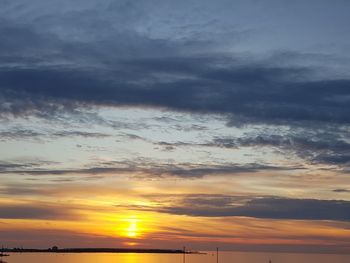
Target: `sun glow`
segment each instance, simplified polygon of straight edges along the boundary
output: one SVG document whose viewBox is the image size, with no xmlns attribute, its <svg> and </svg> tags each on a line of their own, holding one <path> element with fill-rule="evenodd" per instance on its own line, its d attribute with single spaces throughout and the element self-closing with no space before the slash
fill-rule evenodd
<svg viewBox="0 0 350 263">
<path fill-rule="evenodd" d="M 131 238 L 135 238 L 139 236 L 140 236 L 140 221 L 138 218 L 134 217 L 132 217 L 122 220 L 126 223 L 123 225 L 123 229 L 122 231 L 124 236 Z"/>
<path fill-rule="evenodd" d="M 108 220 L 110 224 L 109 225 L 105 225 L 106 229 L 109 233 L 113 235 L 117 235 L 121 237 L 133 239 L 137 239 L 144 238 L 149 233 L 156 231 L 157 229 L 151 226 L 154 222 L 154 218 L 146 214 L 131 214 L 125 213 L 125 215 L 122 211 L 120 215 L 112 215 Z M 133 242 L 135 241 L 129 240 L 127 242 Z"/>
<path fill-rule="evenodd" d="M 126 230 L 127 234 L 127 236 L 132 237 L 136 237 L 138 234 L 138 229 L 137 220 L 135 219 L 130 219 L 129 222 L 129 226 Z"/>
</svg>

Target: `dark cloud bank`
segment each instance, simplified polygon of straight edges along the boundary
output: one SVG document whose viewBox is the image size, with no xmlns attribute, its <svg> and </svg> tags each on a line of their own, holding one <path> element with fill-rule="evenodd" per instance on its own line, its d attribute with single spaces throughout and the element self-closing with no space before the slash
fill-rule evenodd
<svg viewBox="0 0 350 263">
<path fill-rule="evenodd" d="M 206 217 L 235 217 L 233 216 L 275 219 L 313 220 L 323 220 L 350 221 L 350 201 L 338 200 L 299 199 L 276 197 L 260 197 L 213 195 L 191 195 L 182 197 L 176 196 L 171 198 L 171 204 L 164 204 L 164 197 L 160 196 L 153 197 L 153 201 L 157 200 L 161 203 L 156 207 L 130 207 L 131 209 L 140 210 L 149 210 L 172 214 Z"/>
<path fill-rule="evenodd" d="M 179 111 L 222 114 L 228 116 L 232 125 L 243 123 L 287 124 L 305 122 L 350 124 L 349 88 L 350 79 L 336 78 L 322 71 L 321 66 L 294 66 L 269 60 L 259 61 L 250 56 L 214 51 L 207 48 L 207 41 L 213 46 L 219 48 L 219 40 L 215 39 L 204 40 L 194 37 L 182 41 L 169 38 L 154 38 L 137 32 L 130 21 L 131 27 L 113 28 L 108 25 L 108 20 L 100 21 L 82 11 L 75 21 L 69 14 L 57 16 L 56 21 L 69 36 L 71 25 L 82 34 L 82 38 L 68 38 L 53 30 L 49 22 L 38 27 L 35 23 L 23 23 L 10 19 L 3 19 L 0 24 L 0 35 L 3 36 L 0 46 L 0 56 L 2 63 L 0 69 L 0 115 L 24 116 L 33 115 L 49 117 L 61 111 L 74 111 L 74 109 L 95 106 L 137 106 L 163 108 Z M 134 21 L 136 15 L 130 11 L 135 5 L 125 5 L 125 19 Z M 86 23 L 89 17 L 96 24 L 92 30 Z M 291 52 L 287 52 L 286 61 L 293 56 Z"/>
<path fill-rule="evenodd" d="M 186 196 L 147 196 L 154 201 L 160 203 L 156 206 L 121 206 L 117 205 L 114 209 L 119 207 L 124 209 L 159 212 L 171 214 L 204 217 L 248 217 L 266 219 L 318 220 L 350 221 L 350 201 L 336 200 L 300 199 L 277 197 L 262 197 L 240 196 L 218 195 L 190 195 Z M 34 204 L 0 204 L 0 218 L 9 219 L 30 219 L 53 220 L 74 220 L 80 217 L 73 209 L 60 206 L 50 206 L 38 203 Z"/>
<path fill-rule="evenodd" d="M 149 106 L 183 111 L 226 114 L 233 117 L 232 124 L 242 121 L 256 123 L 287 124 L 293 122 L 320 122 L 342 124 L 349 124 L 350 120 L 349 114 L 350 110 L 348 101 L 343 102 L 337 98 L 350 96 L 349 88 L 350 80 L 293 81 L 293 74 L 303 74 L 304 69 L 282 68 L 271 67 L 267 65 L 251 65 L 241 66 L 227 65 L 223 62 L 224 68 L 212 66 L 214 58 L 199 59 L 191 58 L 164 58 L 150 61 L 138 61 L 118 62 L 100 76 L 93 71 L 77 69 L 30 69 L 2 68 L 0 72 L 1 102 L 1 114 L 26 115 L 43 111 L 47 114 L 63 109 L 67 110 L 87 105 L 108 106 Z M 157 74 L 171 74 L 174 78 L 167 81 L 155 79 Z M 189 77 L 180 80 L 177 78 L 184 73 Z M 118 71 L 112 68 L 119 67 Z"/>
</svg>

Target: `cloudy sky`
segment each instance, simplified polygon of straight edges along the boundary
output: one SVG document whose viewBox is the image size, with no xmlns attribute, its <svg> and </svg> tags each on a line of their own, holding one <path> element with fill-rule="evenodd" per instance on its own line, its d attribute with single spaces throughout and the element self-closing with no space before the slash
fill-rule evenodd
<svg viewBox="0 0 350 263">
<path fill-rule="evenodd" d="M 0 221 L 1 241 L 5 246 L 45 247 L 56 245 L 63 247 L 142 247 L 212 249 L 218 246 L 223 249 L 325 252 L 350 252 L 350 70 L 350 2 L 343 0 L 264 0 L 190 0 L 182 1 L 160 0 L 135 1 L 119 0 L 0 0 Z"/>
</svg>

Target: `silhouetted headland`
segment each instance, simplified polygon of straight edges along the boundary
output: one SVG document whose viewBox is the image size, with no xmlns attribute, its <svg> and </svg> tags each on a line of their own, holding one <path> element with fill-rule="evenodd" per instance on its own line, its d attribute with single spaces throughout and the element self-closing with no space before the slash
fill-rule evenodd
<svg viewBox="0 0 350 263">
<path fill-rule="evenodd" d="M 191 254 L 197 254 L 201 252 L 195 251 L 188 251 L 169 249 L 153 249 L 131 248 L 59 248 L 55 246 L 48 249 L 42 249 L 20 248 L 4 248 L 3 252 L 12 253 L 153 253 L 176 254 L 184 254 L 182 253 Z"/>
</svg>

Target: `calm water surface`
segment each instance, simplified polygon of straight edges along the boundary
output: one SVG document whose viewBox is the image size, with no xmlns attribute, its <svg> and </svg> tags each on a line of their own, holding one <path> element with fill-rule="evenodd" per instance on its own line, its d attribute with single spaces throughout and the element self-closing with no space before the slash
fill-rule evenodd
<svg viewBox="0 0 350 263">
<path fill-rule="evenodd" d="M 13 254 L 9 257 L 3 259 L 8 263 L 90 263 L 173 263 L 183 263 L 183 255 L 177 254 L 136 254 L 132 253 L 128 254 L 112 254 L 104 253 L 88 254 L 84 253 L 76 254 L 58 254 L 36 253 L 23 253 L 19 254 Z M 350 263 L 350 255 L 308 254 L 267 253 L 237 252 L 220 252 L 219 261 L 221 263 L 268 263 L 270 258 L 273 263 Z M 216 263 L 216 255 L 212 251 L 205 255 L 186 255 L 186 263 Z"/>
</svg>

